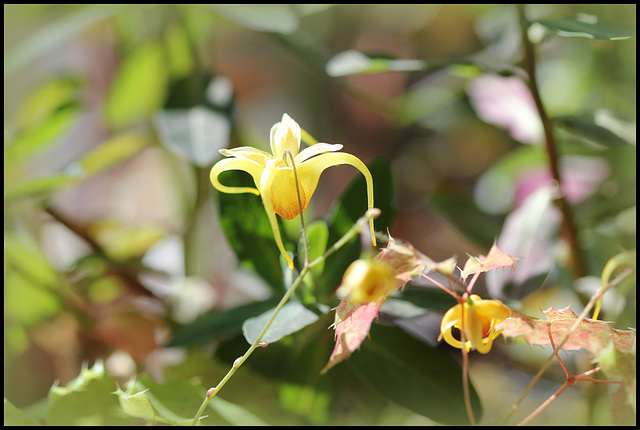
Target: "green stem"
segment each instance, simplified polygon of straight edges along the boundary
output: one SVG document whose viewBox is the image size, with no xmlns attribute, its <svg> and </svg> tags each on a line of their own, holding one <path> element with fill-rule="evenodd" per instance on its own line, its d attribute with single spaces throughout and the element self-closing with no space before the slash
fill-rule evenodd
<svg viewBox="0 0 640 430">
<path fill-rule="evenodd" d="M 230 370 L 214 389 L 213 393 L 205 398 L 201 406 L 193 419 L 192 426 L 197 424 L 208 404 L 242 365 L 259 345 L 262 339 L 280 311 L 301 283 L 304 277 L 314 266 L 324 261 L 327 257 L 340 248 L 357 234 L 363 227 L 370 217 L 377 217 L 380 213 L 379 209 L 374 208 L 367 211 L 348 231 L 321 256 L 309 263 L 305 261 L 304 266 L 289 290 L 285 294 L 275 309 L 273 314 L 247 352 L 236 360 Z"/>
<path fill-rule="evenodd" d="M 562 220 L 565 236 L 570 249 L 574 269 L 577 277 L 587 276 L 586 266 L 577 239 L 577 231 L 574 224 L 572 211 L 564 195 L 558 160 L 557 146 L 553 130 L 553 125 L 544 108 L 538 88 L 534 47 L 528 36 L 528 25 L 523 4 L 516 5 L 520 25 L 524 54 L 525 67 L 528 77 L 528 84 L 541 120 L 545 137 L 545 148 L 548 158 L 551 175 L 558 185 L 559 192 L 555 202 L 562 214 Z"/>
</svg>

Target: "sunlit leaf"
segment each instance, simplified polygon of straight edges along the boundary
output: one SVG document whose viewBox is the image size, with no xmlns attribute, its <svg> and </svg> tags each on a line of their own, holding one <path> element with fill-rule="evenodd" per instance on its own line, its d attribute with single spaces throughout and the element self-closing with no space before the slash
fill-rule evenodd
<svg viewBox="0 0 640 430">
<path fill-rule="evenodd" d="M 387 72 L 404 71 L 418 71 L 426 69 L 426 63 L 420 60 L 402 59 L 394 59 L 370 56 L 356 50 L 347 50 L 336 55 L 327 62 L 326 67 L 327 74 L 334 77 L 358 74 Z"/>
<path fill-rule="evenodd" d="M 541 19 L 536 22 L 556 32 L 558 35 L 566 37 L 582 37 L 599 40 L 619 40 L 635 38 L 636 34 L 636 30 L 620 23 L 601 21 L 594 17 L 590 20 L 582 20 L 566 18 L 564 19 Z"/>
<path fill-rule="evenodd" d="M 555 343 L 558 346 L 562 340 L 576 322 L 578 317 L 568 306 L 566 308 L 560 309 L 549 308 L 543 312 L 548 320 L 543 320 L 513 311 L 511 317 L 496 326 L 497 330 L 505 330 L 501 333 L 509 338 L 522 335 L 529 344 L 544 345 L 549 344 L 549 326 Z M 610 323 L 602 321 L 585 318 L 579 324 L 577 329 L 563 346 L 563 350 L 571 350 L 586 349 L 595 357 L 612 343 L 617 350 L 624 351 L 631 351 L 635 341 L 635 332 L 631 330 L 621 330 L 612 328 Z"/>
<path fill-rule="evenodd" d="M 231 20 L 237 24 L 250 29 L 258 31 L 274 32 L 287 34 L 292 33 L 298 28 L 298 18 L 290 5 L 281 4 L 211 4 L 207 5 L 216 12 Z"/>
<path fill-rule="evenodd" d="M 480 256 L 478 257 L 470 256 L 465 265 L 461 275 L 464 281 L 470 274 L 483 273 L 493 269 L 508 267 L 513 271 L 515 262 L 518 259 L 511 256 L 498 248 L 498 246 L 494 243 L 487 256 Z"/>
<path fill-rule="evenodd" d="M 166 84 L 168 76 L 164 48 L 158 43 L 149 43 L 139 47 L 125 58 L 119 68 L 106 97 L 104 108 L 104 117 L 108 126 L 116 129 L 129 126 L 137 122 L 151 117 L 154 112 L 161 107 L 166 95 Z"/>
<path fill-rule="evenodd" d="M 296 332 L 307 326 L 312 324 L 318 320 L 321 315 L 329 311 L 329 307 L 322 305 L 319 306 L 317 311 L 312 310 L 301 303 L 297 301 L 288 301 L 281 309 L 271 325 L 261 340 L 268 343 L 276 342 L 285 336 Z M 245 321 L 242 328 L 244 336 L 248 343 L 253 344 L 257 339 L 260 333 L 264 328 L 269 320 L 273 315 L 275 309 L 271 309 L 256 317 L 251 318 Z"/>
<path fill-rule="evenodd" d="M 90 229 L 90 233 L 104 247 L 107 254 L 114 260 L 123 261 L 130 258 L 141 257 L 153 244 L 166 235 L 166 232 L 161 227 L 153 225 L 126 225 L 110 221 L 104 221 L 91 224 Z"/>
<path fill-rule="evenodd" d="M 139 152 L 151 143 L 150 138 L 142 134 L 133 132 L 131 133 L 124 133 L 113 137 L 103 142 L 84 155 L 78 160 L 78 164 L 88 176 L 101 172 L 118 163 L 131 157 Z"/>
<path fill-rule="evenodd" d="M 352 355 L 348 363 L 367 384 L 384 396 L 412 411 L 445 425 L 469 425 L 465 408 L 461 382 L 462 372 L 459 363 L 442 351 L 425 344 L 398 329 L 374 324 L 370 333 L 370 339 L 362 343 L 361 350 Z M 482 413 L 480 401 L 472 385 L 470 390 L 472 406 L 476 420 L 480 420 Z"/>
<path fill-rule="evenodd" d="M 351 303 L 348 299 L 343 299 L 337 308 L 334 325 L 335 331 L 336 345 L 330 357 L 328 362 L 322 371 L 323 373 L 327 371 L 332 367 L 350 356 L 355 350 L 359 348 L 364 339 L 368 337 L 372 322 L 377 315 L 383 299 L 363 305 Z"/>
</svg>

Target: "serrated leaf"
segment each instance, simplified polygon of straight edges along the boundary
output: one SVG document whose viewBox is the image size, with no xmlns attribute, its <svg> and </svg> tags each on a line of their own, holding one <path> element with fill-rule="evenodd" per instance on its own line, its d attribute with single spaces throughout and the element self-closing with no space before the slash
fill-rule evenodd
<svg viewBox="0 0 640 430">
<path fill-rule="evenodd" d="M 462 388 L 462 370 L 456 361 L 440 350 L 425 344 L 396 328 L 377 325 L 372 326 L 370 334 L 371 339 L 362 343 L 361 350 L 352 356 L 348 363 L 364 381 L 385 397 L 410 410 L 445 425 L 469 425 L 464 403 Z M 480 419 L 482 413 L 480 401 L 472 385 L 470 389 L 472 407 L 476 420 Z"/>
<path fill-rule="evenodd" d="M 547 321 L 550 325 L 550 329 L 554 340 L 557 346 L 576 322 L 578 316 L 569 308 L 558 309 L 550 308 L 543 312 L 548 320 L 543 320 L 522 314 L 516 311 L 512 311 L 512 316 L 496 326 L 496 330 L 503 330 L 502 334 L 508 337 L 523 336 L 529 344 L 544 345 L 550 343 Z M 631 330 L 621 330 L 612 328 L 607 322 L 585 318 L 579 324 L 576 330 L 561 349 L 570 350 L 587 349 L 592 355 L 597 356 L 612 343 L 618 351 L 631 351 L 635 343 L 635 332 Z"/>
<path fill-rule="evenodd" d="M 556 32 L 558 35 L 566 37 L 582 37 L 599 40 L 621 40 L 635 38 L 636 34 L 636 30 L 620 23 L 604 21 L 599 21 L 595 19 L 591 22 L 575 19 L 566 18 L 564 19 L 541 19 L 536 22 Z"/>
<path fill-rule="evenodd" d="M 306 307 L 301 303 L 297 301 L 289 301 L 282 307 L 269 328 L 260 341 L 268 343 L 276 342 L 285 336 L 296 332 L 316 322 L 322 314 L 328 312 L 329 308 L 323 305 L 319 306 L 318 311 L 314 311 Z M 250 318 L 244 322 L 242 329 L 245 338 L 249 344 L 253 344 L 257 339 L 269 320 L 273 315 L 275 309 L 271 309 L 256 317 Z"/>
<path fill-rule="evenodd" d="M 494 243 L 491 248 L 487 256 L 477 256 L 479 257 L 470 256 L 465 265 L 461 275 L 464 281 L 470 274 L 483 273 L 493 269 L 499 268 L 510 267 L 513 274 L 515 262 L 517 259 L 504 252 Z"/>
<path fill-rule="evenodd" d="M 363 305 L 351 303 L 348 299 L 343 299 L 340 303 L 336 310 L 334 326 L 335 330 L 336 345 L 330 357 L 328 362 L 321 372 L 325 373 L 332 367 L 349 357 L 361 344 L 368 335 L 370 330 L 372 321 L 377 315 L 383 299 Z"/>
</svg>

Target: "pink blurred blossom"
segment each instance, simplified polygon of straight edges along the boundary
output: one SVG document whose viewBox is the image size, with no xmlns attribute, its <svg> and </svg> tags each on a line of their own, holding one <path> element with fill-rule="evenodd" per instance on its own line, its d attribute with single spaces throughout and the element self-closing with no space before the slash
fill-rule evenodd
<svg viewBox="0 0 640 430">
<path fill-rule="evenodd" d="M 514 139 L 524 143 L 533 144 L 543 141 L 543 128 L 536 109 L 534 101 L 525 83 L 518 77 L 507 77 L 485 74 L 471 81 L 467 88 L 471 103 L 479 117 L 485 121 L 507 130 Z"/>
</svg>

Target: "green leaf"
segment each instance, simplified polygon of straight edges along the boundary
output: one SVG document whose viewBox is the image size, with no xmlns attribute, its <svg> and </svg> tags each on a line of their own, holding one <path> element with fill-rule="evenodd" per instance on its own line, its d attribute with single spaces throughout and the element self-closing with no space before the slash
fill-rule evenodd
<svg viewBox="0 0 640 430">
<path fill-rule="evenodd" d="M 191 324 L 176 331 L 167 346 L 169 347 L 182 346 L 186 346 L 210 341 L 217 338 L 237 335 L 242 332 L 242 325 L 245 320 L 263 313 L 267 310 L 272 309 L 278 302 L 279 298 L 271 298 L 263 301 L 250 303 L 233 308 L 208 314 L 200 317 Z"/>
<path fill-rule="evenodd" d="M 396 328 L 377 325 L 373 325 L 370 332 L 370 340 L 363 342 L 360 350 L 352 355 L 348 362 L 363 380 L 381 394 L 400 405 L 414 412 L 446 425 L 468 425 L 469 423 L 464 404 L 462 386 L 462 371 L 458 363 L 442 351 L 425 344 Z M 481 418 L 481 406 L 477 394 L 471 385 L 471 401 L 476 421 Z"/>
<path fill-rule="evenodd" d="M 327 218 L 327 223 L 329 227 L 329 247 L 343 236 L 367 210 L 366 195 L 366 181 L 363 175 L 358 173 L 333 205 Z M 371 162 L 368 166 L 373 179 L 374 193 L 374 207 L 381 209 L 381 215 L 373 221 L 375 230 L 385 232 L 391 228 L 396 212 L 394 204 L 395 181 L 389 160 L 379 158 Z M 325 263 L 325 269 L 320 280 L 319 295 L 326 297 L 332 296 L 334 291 L 339 284 L 346 269 L 360 254 L 360 240 L 356 238 L 328 257 Z"/>
<path fill-rule="evenodd" d="M 207 6 L 217 13 L 229 19 L 239 25 L 257 31 L 273 32 L 287 34 L 293 33 L 298 28 L 298 17 L 290 6 L 285 4 L 211 4 Z"/>
<path fill-rule="evenodd" d="M 78 118 L 80 110 L 75 104 L 62 107 L 43 121 L 19 134 L 13 139 L 5 149 L 4 154 L 4 166 L 9 167 L 19 162 L 34 156 L 56 143 Z"/>
<path fill-rule="evenodd" d="M 490 247 L 493 242 L 499 233 L 500 229 L 499 220 L 492 216 L 482 212 L 478 208 L 475 204 L 471 196 L 451 190 L 443 190 L 435 193 L 431 199 L 431 203 L 434 209 L 441 214 L 463 233 L 465 237 L 485 247 Z"/>
<path fill-rule="evenodd" d="M 372 73 L 407 71 L 418 71 L 425 70 L 427 66 L 426 62 L 421 60 L 407 59 L 394 59 L 377 56 L 368 55 L 356 50 L 351 49 L 337 54 L 328 61 L 325 68 L 328 75 L 333 77 Z"/>
<path fill-rule="evenodd" d="M 94 175 L 105 170 L 122 161 L 129 159 L 151 143 L 151 141 L 149 137 L 138 132 L 128 132 L 110 138 L 103 142 L 81 157 L 78 164 L 84 171 L 88 175 Z M 76 168 L 72 164 L 71 169 Z"/>
<path fill-rule="evenodd" d="M 600 113 L 590 114 L 586 114 L 557 116 L 552 119 L 554 123 L 572 133 L 589 141 L 592 141 L 607 147 L 624 146 L 633 144 L 612 130 L 620 128 L 620 122 L 607 115 L 598 115 Z"/>
<path fill-rule="evenodd" d="M 261 198 L 252 194 L 230 194 L 217 192 L 218 196 L 220 223 L 226 238 L 242 265 L 254 271 L 266 281 L 275 291 L 280 292 L 284 291 L 283 275 L 279 261 L 280 253 L 277 247 L 269 221 L 262 204 Z M 255 187 L 253 180 L 248 173 L 237 171 L 228 171 L 222 173 L 219 178 L 221 183 L 232 187 Z"/>
<path fill-rule="evenodd" d="M 283 306 L 271 325 L 261 340 L 268 343 L 276 342 L 285 336 L 296 332 L 311 324 L 315 323 L 321 315 L 329 311 L 329 307 L 322 305 L 318 307 L 318 311 L 314 311 L 297 301 L 289 301 Z M 242 328 L 244 336 L 249 344 L 253 344 L 257 339 L 260 333 L 274 313 L 275 309 L 272 309 L 256 317 L 251 318 L 245 321 Z"/>
<path fill-rule="evenodd" d="M 306 232 L 309 250 L 309 261 L 313 261 L 323 255 L 327 248 L 328 243 L 329 231 L 328 227 L 325 221 L 321 220 L 317 220 L 306 226 Z M 310 270 L 310 274 L 315 277 L 321 275 L 324 267 L 324 260 Z M 298 254 L 300 257 L 304 257 L 304 250 L 299 249 Z"/>
<path fill-rule="evenodd" d="M 266 426 L 268 424 L 255 415 L 239 405 L 225 400 L 217 396 L 207 405 L 220 415 L 233 426 Z"/>
<path fill-rule="evenodd" d="M 108 92 L 104 107 L 104 118 L 108 126 L 115 129 L 123 128 L 150 117 L 163 103 L 165 98 L 168 75 L 163 46 L 158 43 L 149 43 L 139 47 L 125 58 L 120 66 Z"/>
<path fill-rule="evenodd" d="M 48 193 L 64 187 L 78 183 L 84 176 L 83 171 L 72 171 L 34 179 L 14 185 L 9 185 L 5 191 L 4 198 L 5 202 L 18 198 L 34 196 Z"/>
<path fill-rule="evenodd" d="M 558 35 L 566 37 L 582 37 L 599 40 L 619 40 L 635 38 L 636 34 L 636 30 L 623 24 L 604 21 L 599 21 L 594 17 L 587 17 L 583 20 L 573 19 L 568 18 L 562 19 L 542 19 L 534 21 L 556 32 Z"/>
</svg>

